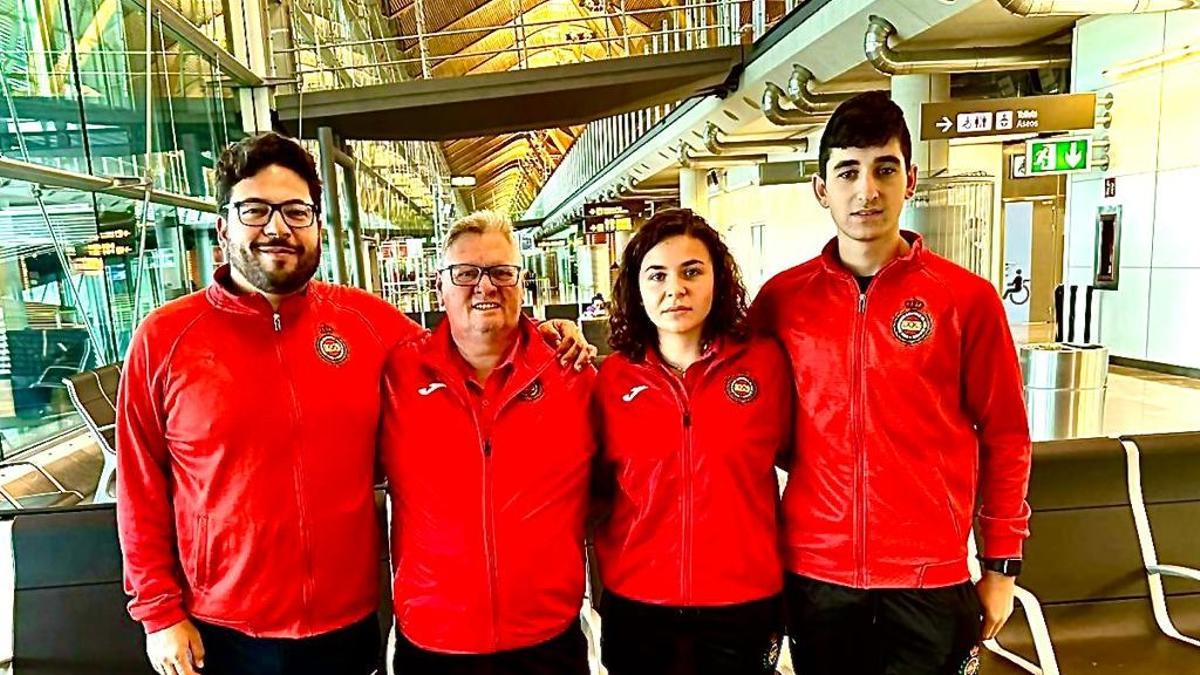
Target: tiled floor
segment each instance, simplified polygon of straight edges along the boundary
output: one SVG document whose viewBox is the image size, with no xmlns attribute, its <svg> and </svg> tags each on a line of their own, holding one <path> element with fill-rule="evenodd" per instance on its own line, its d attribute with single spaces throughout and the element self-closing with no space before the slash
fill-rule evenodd
<svg viewBox="0 0 1200 675">
<path fill-rule="evenodd" d="M 1117 366 L 1110 366 L 1105 408 L 1104 429 L 1105 435 L 1140 434 L 1200 430 L 1200 380 Z"/>
</svg>

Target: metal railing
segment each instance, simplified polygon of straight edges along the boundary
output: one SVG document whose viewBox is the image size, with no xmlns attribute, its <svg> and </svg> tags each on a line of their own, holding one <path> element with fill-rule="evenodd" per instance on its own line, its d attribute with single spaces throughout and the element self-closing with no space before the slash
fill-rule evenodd
<svg viewBox="0 0 1200 675">
<path fill-rule="evenodd" d="M 679 105 L 670 104 L 617 115 L 590 122 L 544 185 L 524 215 L 525 220 L 543 218 L 588 184 L 611 163 Z M 749 6 L 748 21 L 737 24 L 737 30 L 728 30 L 733 24 L 727 19 L 718 23 L 717 42 L 706 41 L 710 34 L 701 14 L 698 23 L 680 27 L 665 27 L 649 35 L 649 44 L 654 53 L 711 46 L 722 46 L 756 40 L 785 15 L 803 4 L 806 0 L 786 0 L 783 14 L 770 14 L 765 0 L 750 0 L 745 2 L 708 2 L 681 7 L 684 18 L 690 18 L 689 8 L 718 7 L 720 17 L 742 16 L 741 9 L 743 5 Z M 550 226 L 560 225 L 567 217 L 559 215 Z M 660 152 L 671 153 L 665 147 Z"/>
<path fill-rule="evenodd" d="M 581 187 L 587 184 L 610 163 L 674 109 L 678 104 L 668 104 L 599 119 L 589 123 L 552 174 L 524 215 L 525 219 L 539 219 L 569 198 Z"/>
<path fill-rule="evenodd" d="M 296 65 L 296 77 L 305 91 L 402 81 L 408 79 L 469 74 L 504 56 L 512 57 L 488 71 L 525 69 L 557 64 L 560 59 L 538 59 L 541 54 L 570 51 L 569 62 L 663 53 L 736 44 L 759 37 L 778 16 L 769 15 L 766 0 L 693 0 L 647 9 L 625 9 L 623 0 L 596 11 L 574 5 L 578 16 L 530 21 L 521 10 L 503 24 L 424 31 L 423 2 L 415 2 L 416 33 L 392 32 L 358 0 L 295 0 L 292 13 L 291 46 L 273 50 L 275 55 L 288 55 Z M 483 48 L 484 40 L 495 33 L 512 34 L 511 44 L 497 48 Z M 799 0 L 790 0 L 782 9 L 789 11 Z M 464 61 L 457 70 L 442 67 Z"/>
</svg>

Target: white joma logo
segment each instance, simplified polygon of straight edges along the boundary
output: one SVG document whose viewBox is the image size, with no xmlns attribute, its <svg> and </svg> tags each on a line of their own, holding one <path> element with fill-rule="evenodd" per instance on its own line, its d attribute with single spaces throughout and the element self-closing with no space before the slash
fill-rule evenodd
<svg viewBox="0 0 1200 675">
<path fill-rule="evenodd" d="M 446 387 L 445 383 L 437 382 L 431 382 L 428 386 L 418 389 L 418 393 L 423 396 L 427 396 L 439 389 Z"/>
<path fill-rule="evenodd" d="M 629 392 L 622 396 L 622 400 L 625 402 L 631 402 L 642 392 L 648 389 L 649 387 L 645 385 L 638 385 L 631 388 Z"/>
</svg>

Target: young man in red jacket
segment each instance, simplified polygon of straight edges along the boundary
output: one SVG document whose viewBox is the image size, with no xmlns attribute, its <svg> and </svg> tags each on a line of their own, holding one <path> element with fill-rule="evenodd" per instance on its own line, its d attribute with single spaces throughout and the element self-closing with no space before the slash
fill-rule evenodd
<svg viewBox="0 0 1200 675">
<path fill-rule="evenodd" d="M 395 672 L 407 675 L 587 675 L 587 648 L 579 620 L 584 590 L 584 530 L 593 442 L 588 410 L 595 371 L 562 369 L 521 312 L 521 258 L 507 219 L 485 211 L 456 222 L 447 237 L 437 285 L 447 316 L 427 342 L 404 349 L 388 362 L 379 445 L 393 503 L 392 524 L 393 596 L 397 619 Z"/>
<path fill-rule="evenodd" d="M 385 359 L 396 345 L 423 332 L 398 310 L 364 291 L 310 280 L 319 266 L 321 185 L 313 158 L 294 141 L 270 132 L 234 144 L 217 163 L 218 233 L 230 263 L 217 270 L 212 285 L 152 312 L 135 331 L 124 368 L 117 405 L 118 523 L 131 616 L 145 625 L 149 660 L 162 675 L 192 675 L 199 669 L 220 675 L 370 674 L 378 663 L 378 531 L 373 500 L 380 383 Z"/>
<path fill-rule="evenodd" d="M 820 176 L 813 178 L 816 197 L 832 213 L 838 232 L 819 257 L 779 274 L 765 285 L 751 309 L 755 326 L 778 337 L 790 355 L 797 392 L 795 453 L 785 494 L 783 544 L 791 646 L 798 672 L 817 675 L 957 675 L 978 669 L 978 643 L 996 634 L 1012 612 L 1015 581 L 1030 515 L 1026 497 L 1031 451 L 1015 349 L 998 295 L 990 283 L 924 248 L 920 235 L 899 230 L 900 213 L 915 189 L 918 169 L 911 164 L 911 142 L 901 110 L 882 92 L 870 92 L 843 103 L 829 120 L 820 145 Z M 984 578 L 972 586 L 967 565 L 968 539 L 973 523 L 981 538 Z"/>
</svg>

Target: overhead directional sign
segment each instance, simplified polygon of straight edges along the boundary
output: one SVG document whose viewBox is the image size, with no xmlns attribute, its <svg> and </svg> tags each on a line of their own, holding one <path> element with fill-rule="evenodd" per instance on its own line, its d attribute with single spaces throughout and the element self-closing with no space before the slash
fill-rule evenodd
<svg viewBox="0 0 1200 675">
<path fill-rule="evenodd" d="M 921 104 L 921 140 L 936 140 L 980 136 L 1089 130 L 1096 125 L 1096 95 L 1093 93 L 973 100 L 954 100 Z"/>
<path fill-rule="evenodd" d="M 1026 145 L 1026 169 L 1030 176 L 1068 173 L 1085 171 L 1090 168 L 1091 145 L 1092 139 L 1088 136 L 1031 140 Z"/>
</svg>

